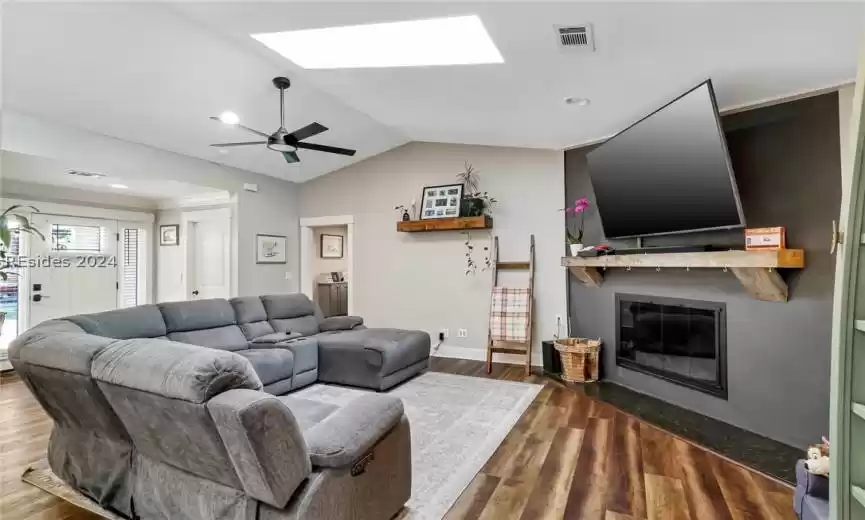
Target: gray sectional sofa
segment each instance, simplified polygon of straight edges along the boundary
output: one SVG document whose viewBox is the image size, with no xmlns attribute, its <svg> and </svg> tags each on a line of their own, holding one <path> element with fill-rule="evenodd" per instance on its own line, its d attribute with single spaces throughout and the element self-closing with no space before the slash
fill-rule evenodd
<svg viewBox="0 0 865 520">
<path fill-rule="evenodd" d="M 385 390 L 427 368 L 431 340 L 425 332 L 365 328 L 360 317 L 323 318 L 316 305 L 300 294 L 158 304 L 49 321 L 30 329 L 10 344 L 10 362 L 55 423 L 48 449 L 48 463 L 59 477 L 108 509 L 132 519 L 325 519 L 384 520 L 396 515 L 411 494 L 411 456 L 409 426 L 400 400 L 383 394 L 368 393 L 342 408 L 292 396 L 289 392 L 318 381 Z"/>
</svg>

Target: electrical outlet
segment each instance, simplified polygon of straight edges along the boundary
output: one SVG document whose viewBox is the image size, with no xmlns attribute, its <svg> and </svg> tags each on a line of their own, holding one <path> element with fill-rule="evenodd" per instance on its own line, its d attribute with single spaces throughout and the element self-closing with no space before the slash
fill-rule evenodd
<svg viewBox="0 0 865 520">
<path fill-rule="evenodd" d="M 449 329 L 447 328 L 443 328 L 442 331 L 444 338 L 448 338 L 449 336 Z"/>
<path fill-rule="evenodd" d="M 466 338 L 467 336 L 467 329 L 462 329 L 462 328 L 458 330 L 458 337 L 462 338 Z"/>
</svg>

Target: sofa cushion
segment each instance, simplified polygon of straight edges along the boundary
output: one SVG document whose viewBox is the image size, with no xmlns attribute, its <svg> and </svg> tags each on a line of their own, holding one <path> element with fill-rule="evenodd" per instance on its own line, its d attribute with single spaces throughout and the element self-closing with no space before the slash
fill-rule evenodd
<svg viewBox="0 0 865 520">
<path fill-rule="evenodd" d="M 264 386 L 281 380 L 291 379 L 293 373 L 294 361 L 294 356 L 291 351 L 282 349 L 269 348 L 267 349 L 254 349 L 238 351 L 237 354 L 248 359 Z"/>
<path fill-rule="evenodd" d="M 151 339 L 117 340 L 100 351 L 93 358 L 91 370 L 93 378 L 100 382 L 179 400 L 200 403 L 226 390 L 239 388 L 259 390 L 262 386 L 260 379 L 247 359 L 229 352 Z"/>
<path fill-rule="evenodd" d="M 338 409 L 338 406 L 318 401 L 309 400 L 297 397 L 289 396 L 282 396 L 278 398 L 289 408 L 299 424 L 302 430 L 306 430 L 322 421 Z"/>
<path fill-rule="evenodd" d="M 260 298 L 253 296 L 248 297 L 238 297 L 228 300 L 234 309 L 237 322 L 246 338 L 251 340 L 266 335 L 274 333 L 273 327 L 267 320 L 267 314 Z"/>
<path fill-rule="evenodd" d="M 317 306 L 305 295 L 301 293 L 293 294 L 271 295 L 261 296 L 261 301 L 266 311 L 268 319 L 272 320 L 275 319 L 294 318 L 304 316 L 314 316 L 317 311 Z"/>
<path fill-rule="evenodd" d="M 168 334 L 168 338 L 173 341 L 197 345 L 221 350 L 236 351 L 243 350 L 248 348 L 248 342 L 238 326 L 234 325 L 230 325 L 221 327 L 181 332 L 172 332 Z"/>
<path fill-rule="evenodd" d="M 238 324 L 242 324 L 262 321 L 266 321 L 268 317 L 263 304 L 260 298 L 256 296 L 249 296 L 245 297 L 236 297 L 228 300 L 234 309 L 236 320 Z"/>
<path fill-rule="evenodd" d="M 313 467 L 341 468 L 349 466 L 363 456 L 391 430 L 395 427 L 404 415 L 404 406 L 400 398 L 379 394 L 365 394 L 312 427 L 304 431 L 304 435 Z"/>
<path fill-rule="evenodd" d="M 166 325 L 159 308 L 155 305 L 143 305 L 135 307 L 115 310 L 93 314 L 72 316 L 65 319 L 76 324 L 87 333 L 116 339 L 147 338 L 162 336 L 166 335 Z"/>
<path fill-rule="evenodd" d="M 158 304 L 164 318 L 167 332 L 180 332 L 215 328 L 230 325 L 236 325 L 236 321 L 234 309 L 228 301 L 223 299 L 207 299 L 191 301 L 174 302 Z"/>
<path fill-rule="evenodd" d="M 428 334 L 422 331 L 391 329 L 361 329 L 329 334 L 321 334 L 314 336 L 317 340 L 324 356 L 324 350 L 332 350 L 337 353 L 346 349 L 359 349 L 366 352 L 364 358 L 372 365 L 380 367 L 380 375 L 387 375 L 429 358 L 430 354 L 430 338 Z M 350 363 L 350 359 L 345 360 Z"/>
</svg>

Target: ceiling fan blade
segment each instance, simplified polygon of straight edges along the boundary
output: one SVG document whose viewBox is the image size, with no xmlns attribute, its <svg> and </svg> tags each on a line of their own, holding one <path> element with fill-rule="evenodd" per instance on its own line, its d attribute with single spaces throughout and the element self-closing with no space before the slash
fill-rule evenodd
<svg viewBox="0 0 865 520">
<path fill-rule="evenodd" d="M 356 154 L 356 150 L 349 149 L 311 143 L 299 142 L 293 145 L 300 149 L 306 149 L 337 154 L 352 156 Z"/>
<path fill-rule="evenodd" d="M 262 137 L 268 138 L 271 135 L 256 130 L 248 127 L 244 125 L 238 123 L 228 126 L 235 126 Z M 222 123 L 219 117 L 211 116 L 210 115 L 210 119 L 218 122 Z"/>
<path fill-rule="evenodd" d="M 256 141 L 254 142 L 242 142 L 226 143 L 212 144 L 209 146 L 216 147 L 230 147 L 239 146 L 254 145 L 267 144 L 267 141 Z"/>
<path fill-rule="evenodd" d="M 286 135 L 284 139 L 287 144 L 293 144 L 297 142 L 328 130 L 328 128 L 316 122 L 314 122 Z"/>
<path fill-rule="evenodd" d="M 300 159 L 296 152 L 282 152 L 282 154 L 285 159 L 287 163 L 291 164 L 300 162 Z"/>
</svg>

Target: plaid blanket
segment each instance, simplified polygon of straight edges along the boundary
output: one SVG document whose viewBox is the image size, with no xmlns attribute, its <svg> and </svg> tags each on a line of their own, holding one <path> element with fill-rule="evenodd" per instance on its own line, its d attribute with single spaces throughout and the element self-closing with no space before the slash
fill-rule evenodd
<svg viewBox="0 0 865 520">
<path fill-rule="evenodd" d="M 528 341 L 529 327 L 529 307 L 530 293 L 529 289 L 520 289 L 500 287 L 493 287 L 491 305 L 490 328 L 491 340 L 496 341 L 523 342 Z"/>
</svg>

